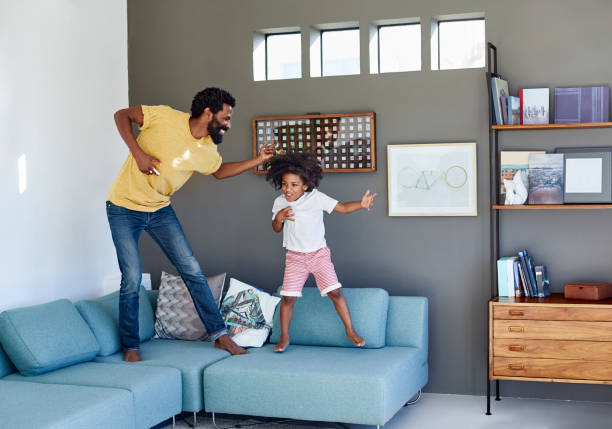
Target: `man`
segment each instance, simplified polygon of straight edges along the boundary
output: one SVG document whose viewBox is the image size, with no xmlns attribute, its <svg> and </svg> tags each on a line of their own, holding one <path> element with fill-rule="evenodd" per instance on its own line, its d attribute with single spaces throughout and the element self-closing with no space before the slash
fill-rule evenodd
<svg viewBox="0 0 612 429">
<path fill-rule="evenodd" d="M 114 116 L 118 131 L 131 151 L 111 189 L 106 202 L 108 219 L 122 275 L 120 290 L 119 315 L 119 329 L 125 362 L 139 361 L 138 297 L 142 267 L 138 244 L 141 231 L 146 230 L 177 269 L 192 296 L 196 309 L 216 347 L 227 350 L 232 354 L 243 354 L 247 351 L 236 344 L 229 336 L 210 289 L 170 203 L 170 196 L 180 188 L 195 171 L 221 179 L 238 175 L 264 162 L 274 155 L 274 145 L 264 145 L 256 158 L 238 162 L 223 162 L 217 150 L 225 132 L 231 129 L 231 119 L 236 100 L 226 91 L 216 88 L 207 88 L 194 96 L 190 115 L 165 106 L 137 106 L 117 111 Z M 141 132 L 136 140 L 131 123 L 137 123 Z"/>
</svg>

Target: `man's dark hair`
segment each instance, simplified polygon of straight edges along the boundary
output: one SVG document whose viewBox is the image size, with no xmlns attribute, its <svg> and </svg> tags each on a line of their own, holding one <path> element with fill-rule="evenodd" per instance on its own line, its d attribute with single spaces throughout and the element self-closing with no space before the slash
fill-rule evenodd
<svg viewBox="0 0 612 429">
<path fill-rule="evenodd" d="M 214 114 L 223 109 L 223 104 L 229 104 L 232 108 L 235 107 L 236 102 L 233 96 L 228 92 L 222 89 L 214 87 L 209 87 L 197 93 L 194 97 L 191 107 L 191 117 L 196 118 L 200 116 L 208 106 L 213 114 Z"/>
<path fill-rule="evenodd" d="M 284 174 L 289 173 L 299 175 L 304 183 L 308 188 L 308 193 L 318 186 L 323 175 L 323 171 L 315 153 L 311 152 L 293 152 L 291 153 L 274 156 L 266 164 L 269 169 L 266 176 L 266 180 L 272 184 L 277 189 L 281 189 L 282 185 L 282 178 Z"/>
</svg>

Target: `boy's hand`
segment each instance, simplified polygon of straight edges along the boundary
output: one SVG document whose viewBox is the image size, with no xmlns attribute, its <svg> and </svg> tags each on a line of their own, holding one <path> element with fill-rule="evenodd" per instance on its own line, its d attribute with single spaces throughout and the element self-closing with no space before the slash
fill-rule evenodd
<svg viewBox="0 0 612 429">
<path fill-rule="evenodd" d="M 159 173 L 156 168 L 155 164 L 161 164 L 161 162 L 156 158 L 141 151 L 138 155 L 134 156 L 134 158 L 140 171 L 145 174 L 150 175 L 154 174 L 159 175 Z"/>
<path fill-rule="evenodd" d="M 275 218 L 276 221 L 283 223 L 285 220 L 294 221 L 293 215 L 294 216 L 293 212 L 290 207 L 286 207 L 278 212 Z"/>
<path fill-rule="evenodd" d="M 377 194 L 375 193 L 371 194 L 369 189 L 368 189 L 363 196 L 361 202 L 361 208 L 365 208 L 369 211 L 373 205 L 374 203 L 374 199 Z"/>
</svg>

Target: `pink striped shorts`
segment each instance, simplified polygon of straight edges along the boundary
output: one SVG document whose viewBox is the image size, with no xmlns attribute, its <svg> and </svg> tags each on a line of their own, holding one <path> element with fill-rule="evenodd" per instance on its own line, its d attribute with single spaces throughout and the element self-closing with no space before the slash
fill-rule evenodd
<svg viewBox="0 0 612 429">
<path fill-rule="evenodd" d="M 336 274 L 331 258 L 330 248 L 324 247 L 316 251 L 305 253 L 287 250 L 283 283 L 282 289 L 279 295 L 300 297 L 302 289 L 310 273 L 313 274 L 318 288 L 322 297 L 331 291 L 341 287 Z"/>
</svg>

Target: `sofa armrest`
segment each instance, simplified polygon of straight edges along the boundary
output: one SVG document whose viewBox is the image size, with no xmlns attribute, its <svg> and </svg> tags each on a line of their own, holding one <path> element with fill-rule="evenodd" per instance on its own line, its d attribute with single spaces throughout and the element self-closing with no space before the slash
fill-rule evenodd
<svg viewBox="0 0 612 429">
<path fill-rule="evenodd" d="M 387 319 L 386 342 L 386 346 L 407 346 L 416 347 L 424 350 L 427 354 L 428 346 L 428 299 L 425 297 L 415 297 L 391 296 L 389 300 L 389 307 Z"/>
</svg>

